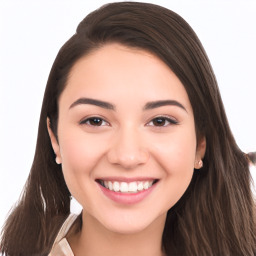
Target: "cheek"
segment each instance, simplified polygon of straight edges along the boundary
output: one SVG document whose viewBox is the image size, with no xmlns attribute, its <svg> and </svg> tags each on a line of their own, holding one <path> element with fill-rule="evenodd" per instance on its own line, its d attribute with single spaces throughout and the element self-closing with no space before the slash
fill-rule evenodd
<svg viewBox="0 0 256 256">
<path fill-rule="evenodd" d="M 86 171 L 94 164 L 94 160 L 97 156 L 97 155 L 94 149 L 94 145 L 90 145 L 87 141 L 87 144 L 80 140 L 76 140 L 71 138 L 67 138 L 69 139 L 63 141 L 61 145 L 61 151 L 62 165 L 63 169 L 68 169 L 68 170 L 73 172 Z"/>
<path fill-rule="evenodd" d="M 167 196 L 161 198 L 160 204 L 165 205 L 165 210 L 170 209 L 182 196 L 188 187 L 191 181 L 193 175 L 194 169 L 194 165 L 196 150 L 196 136 L 192 133 L 187 133 L 186 135 L 180 136 L 176 135 L 171 138 L 155 143 L 154 155 L 158 163 L 164 171 L 164 177 L 162 181 L 164 185 L 162 193 Z"/>
<path fill-rule="evenodd" d="M 196 152 L 196 137 L 194 133 L 190 131 L 186 133 L 177 133 L 173 136 L 167 136 L 167 137 L 157 141 L 154 144 L 154 153 L 159 161 L 163 166 L 166 171 L 170 174 L 175 174 L 180 175 L 184 172 L 194 170 L 194 164 Z"/>
<path fill-rule="evenodd" d="M 62 169 L 64 176 L 65 180 L 70 191 L 74 195 L 79 194 L 84 188 L 89 186 L 89 181 L 93 179 L 94 170 L 104 154 L 104 146 L 98 139 L 96 140 L 84 135 L 84 134 L 77 131 L 68 131 L 64 134 L 62 134 L 62 139 L 60 142 L 60 152 L 62 160 Z M 65 136 L 66 133 L 69 136 Z"/>
<path fill-rule="evenodd" d="M 74 129 L 70 128 L 63 132 L 60 137 L 63 139 L 60 141 L 61 159 L 62 157 L 63 167 L 65 166 L 74 171 L 78 171 L 82 168 L 84 172 L 93 167 L 97 162 L 102 155 L 104 150 L 104 146 L 102 142 L 106 141 L 102 139 L 101 136 L 87 135 L 81 130 Z"/>
</svg>

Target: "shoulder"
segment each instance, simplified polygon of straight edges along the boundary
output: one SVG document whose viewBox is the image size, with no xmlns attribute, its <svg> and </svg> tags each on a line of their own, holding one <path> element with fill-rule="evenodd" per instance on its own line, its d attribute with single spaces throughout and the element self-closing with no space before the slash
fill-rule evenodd
<svg viewBox="0 0 256 256">
<path fill-rule="evenodd" d="M 78 218 L 79 216 L 75 214 L 70 214 L 64 222 L 60 229 L 54 242 L 51 250 L 48 256 L 73 256 L 72 250 L 71 249 L 65 237 L 67 237 L 66 236 L 75 222 Z"/>
</svg>

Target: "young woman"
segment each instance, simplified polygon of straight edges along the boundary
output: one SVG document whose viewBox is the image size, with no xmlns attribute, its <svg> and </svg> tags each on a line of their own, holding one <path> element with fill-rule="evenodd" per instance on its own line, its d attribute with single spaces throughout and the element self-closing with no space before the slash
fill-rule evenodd
<svg viewBox="0 0 256 256">
<path fill-rule="evenodd" d="M 45 93 L 40 120 L 37 145 L 33 164 L 22 198 L 7 220 L 1 238 L 1 252 L 7 255 L 124 255 L 198 255 L 253 255 L 256 251 L 255 222 L 255 203 L 252 196 L 249 163 L 255 161 L 255 154 L 244 154 L 236 144 L 229 127 L 213 71 L 201 43 L 189 25 L 177 14 L 162 7 L 150 4 L 131 2 L 123 2 L 106 5 L 88 15 L 79 25 L 76 32 L 60 50 L 51 70 Z M 71 194 L 84 208 L 79 216 L 70 215 L 70 204 Z"/>
</svg>

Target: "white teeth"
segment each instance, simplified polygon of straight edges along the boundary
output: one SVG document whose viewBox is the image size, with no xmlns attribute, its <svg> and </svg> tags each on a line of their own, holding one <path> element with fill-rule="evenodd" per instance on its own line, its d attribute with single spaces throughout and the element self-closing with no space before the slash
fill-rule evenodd
<svg viewBox="0 0 256 256">
<path fill-rule="evenodd" d="M 113 186 L 111 181 L 106 182 L 108 183 L 108 188 L 109 190 L 113 190 Z"/>
<path fill-rule="evenodd" d="M 143 190 L 147 190 L 149 188 L 153 185 L 153 180 L 149 181 L 142 181 L 136 182 L 136 181 L 128 183 L 127 182 L 109 181 L 105 181 L 101 180 L 101 184 L 105 187 L 112 191 L 124 193 L 135 193 Z"/>
<path fill-rule="evenodd" d="M 145 188 L 143 189 L 148 189 L 149 187 L 149 182 L 147 182 L 149 181 L 145 182 L 143 186 Z"/>
<path fill-rule="evenodd" d="M 113 184 L 113 190 L 116 192 L 118 192 L 120 187 L 119 184 L 119 182 L 115 181 Z"/>
<path fill-rule="evenodd" d="M 129 187 L 128 191 L 129 189 L 129 192 L 137 192 L 138 188 L 137 187 L 137 183 L 136 182 L 132 182 L 128 184 L 130 185 L 127 187 Z"/>
<path fill-rule="evenodd" d="M 104 181 L 104 185 L 107 189 L 108 187 L 108 182 L 106 181 Z"/>
<path fill-rule="evenodd" d="M 120 189 L 121 192 L 128 192 L 128 184 L 125 182 L 121 182 Z"/>
<path fill-rule="evenodd" d="M 142 191 L 144 189 L 143 182 L 139 182 L 138 186 L 137 187 L 138 191 Z"/>
</svg>

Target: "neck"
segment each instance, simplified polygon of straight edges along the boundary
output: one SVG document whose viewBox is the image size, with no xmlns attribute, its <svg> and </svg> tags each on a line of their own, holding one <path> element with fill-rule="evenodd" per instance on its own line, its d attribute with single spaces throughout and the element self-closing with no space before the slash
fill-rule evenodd
<svg viewBox="0 0 256 256">
<path fill-rule="evenodd" d="M 114 232 L 108 230 L 103 226 L 94 218 L 88 214 L 83 213 L 83 225 L 81 231 L 77 234 L 68 238 L 68 241 L 74 253 L 74 255 L 78 256 L 82 255 L 91 256 L 99 255 L 110 256 L 116 255 L 123 256 L 133 255 L 148 256 L 163 256 L 162 247 L 162 235 L 165 223 L 166 215 L 162 215 L 157 219 L 149 226 L 142 231 L 130 234 L 122 234 Z"/>
</svg>

